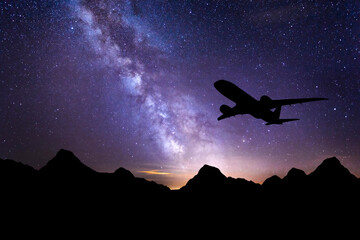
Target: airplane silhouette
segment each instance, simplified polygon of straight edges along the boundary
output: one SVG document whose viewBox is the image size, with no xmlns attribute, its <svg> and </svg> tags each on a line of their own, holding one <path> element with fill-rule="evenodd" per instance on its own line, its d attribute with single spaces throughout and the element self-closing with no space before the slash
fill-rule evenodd
<svg viewBox="0 0 360 240">
<path fill-rule="evenodd" d="M 314 101 L 327 100 L 327 98 L 307 98 L 291 99 L 273 100 L 269 97 L 265 95 L 260 98 L 259 102 L 234 84 L 228 81 L 224 80 L 219 80 L 214 83 L 215 88 L 222 94 L 229 99 L 237 104 L 232 108 L 226 105 L 221 105 L 219 110 L 223 113 L 218 119 L 219 121 L 223 119 L 228 118 L 240 114 L 249 114 L 258 119 L 262 119 L 267 122 L 266 125 L 277 124 L 281 124 L 285 122 L 300 120 L 298 119 L 280 119 L 281 106 Z M 275 110 L 273 111 L 270 110 L 275 108 Z"/>
</svg>

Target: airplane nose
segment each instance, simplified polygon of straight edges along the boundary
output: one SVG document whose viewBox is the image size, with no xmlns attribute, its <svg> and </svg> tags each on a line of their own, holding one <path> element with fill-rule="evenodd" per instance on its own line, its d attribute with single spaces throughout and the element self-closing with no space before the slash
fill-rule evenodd
<svg viewBox="0 0 360 240">
<path fill-rule="evenodd" d="M 222 83 L 226 81 L 227 80 L 221 80 L 223 79 L 219 80 L 214 83 L 214 86 L 217 90 L 221 84 L 222 86 Z"/>
</svg>

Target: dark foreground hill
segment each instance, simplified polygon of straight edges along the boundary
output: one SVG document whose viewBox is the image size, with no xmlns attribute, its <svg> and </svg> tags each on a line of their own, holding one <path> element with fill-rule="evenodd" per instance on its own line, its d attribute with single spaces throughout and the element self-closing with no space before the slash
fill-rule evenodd
<svg viewBox="0 0 360 240">
<path fill-rule="evenodd" d="M 318 197 L 342 193 L 342 196 L 351 195 L 358 195 L 360 188 L 360 180 L 350 173 L 335 157 L 324 160 L 313 172 L 307 175 L 301 170 L 292 168 L 283 179 L 277 176 L 273 176 L 265 180 L 262 185 L 244 179 L 228 177 L 222 174 L 220 170 L 212 166 L 204 165 L 194 177 L 187 182 L 180 190 L 172 191 L 166 186 L 140 178 L 136 178 L 131 172 L 123 168 L 119 168 L 113 173 L 99 173 L 82 163 L 72 152 L 61 149 L 45 166 L 38 171 L 27 165 L 11 160 L 0 160 L 0 184 L 3 189 L 13 190 L 20 194 L 23 189 L 27 191 L 34 190 L 48 192 L 55 192 L 60 191 L 65 194 L 72 191 L 76 194 L 90 192 L 96 193 L 100 192 L 111 195 L 135 194 L 149 194 L 154 196 L 157 194 L 202 196 L 218 196 L 224 198 L 238 196 L 245 198 L 272 196 L 270 197 L 297 196 L 311 194 Z"/>
<path fill-rule="evenodd" d="M 267 213 L 271 215 L 282 216 L 309 215 L 320 212 L 327 213 L 330 208 L 332 212 L 347 212 L 359 209 L 360 195 L 360 180 L 353 175 L 335 158 L 326 159 L 311 173 L 307 175 L 301 170 L 292 168 L 284 178 L 273 176 L 267 179 L 262 185 L 243 179 L 224 176 L 219 169 L 206 165 L 179 190 L 171 190 L 166 186 L 134 176 L 131 172 L 123 168 L 118 169 L 112 173 L 99 173 L 84 165 L 71 151 L 61 150 L 42 169 L 36 170 L 31 167 L 12 160 L 0 160 L 0 172 L 1 202 L 5 209 L 13 211 L 30 209 L 48 214 L 81 213 L 85 215 L 91 213 L 113 213 L 129 216 L 141 215 L 148 216 L 166 214 L 183 216 L 191 213 L 195 219 L 221 215 L 225 218 L 232 214 L 240 214 L 249 217 L 255 217 L 259 214 Z"/>
<path fill-rule="evenodd" d="M 186 237 L 198 232 L 201 236 L 212 236 L 216 233 L 222 236 L 243 236 L 246 232 L 257 236 L 261 232 L 271 236 L 277 236 L 285 230 L 294 232 L 298 235 L 303 232 L 311 233 L 317 230 L 323 234 L 323 230 L 319 228 L 319 223 L 323 224 L 327 230 L 339 230 L 339 225 L 357 223 L 353 221 L 359 213 L 360 193 L 359 179 L 353 175 L 335 158 L 327 159 L 310 174 L 294 168 L 283 178 L 275 176 L 268 178 L 262 185 L 243 179 L 224 176 L 219 169 L 206 165 L 179 190 L 171 190 L 165 186 L 136 177 L 128 170 L 121 168 L 112 173 L 99 173 L 86 166 L 71 151 L 61 150 L 44 167 L 39 170 L 12 160 L 0 160 L 0 198 L 1 216 L 5 223 L 2 229 L 6 229 L 9 225 L 16 228 L 12 233 L 38 233 L 38 229 L 51 230 L 52 234 L 63 234 L 72 235 L 74 231 L 87 236 L 102 228 L 101 234 L 111 231 L 121 238 L 126 233 L 139 237 L 160 236 L 167 232 Z"/>
</svg>

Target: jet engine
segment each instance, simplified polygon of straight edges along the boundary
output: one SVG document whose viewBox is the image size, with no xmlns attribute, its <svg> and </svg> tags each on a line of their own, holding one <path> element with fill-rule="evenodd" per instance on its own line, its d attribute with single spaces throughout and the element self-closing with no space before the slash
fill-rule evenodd
<svg viewBox="0 0 360 240">
<path fill-rule="evenodd" d="M 231 112 L 231 110 L 232 108 L 226 105 L 221 105 L 220 107 L 220 111 L 224 114 L 230 114 Z"/>
<path fill-rule="evenodd" d="M 260 102 L 264 105 L 265 105 L 265 106 L 270 104 L 272 100 L 271 99 L 271 98 L 265 95 L 260 98 Z"/>
</svg>

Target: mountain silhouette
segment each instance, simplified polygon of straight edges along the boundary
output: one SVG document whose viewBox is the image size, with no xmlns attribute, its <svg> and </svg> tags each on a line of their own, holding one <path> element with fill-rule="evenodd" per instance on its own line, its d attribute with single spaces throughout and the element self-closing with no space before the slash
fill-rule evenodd
<svg viewBox="0 0 360 240">
<path fill-rule="evenodd" d="M 204 165 L 195 176 L 186 183 L 186 185 L 179 190 L 185 194 L 194 194 L 198 196 L 200 195 L 204 197 L 210 195 L 214 199 L 220 199 L 224 197 L 231 197 L 235 199 L 244 198 L 255 197 L 260 186 L 259 184 L 255 184 L 254 182 L 239 178 L 235 179 L 231 177 L 226 177 L 220 170 L 215 167 L 207 165 Z"/>
<path fill-rule="evenodd" d="M 169 187 L 141 178 L 137 178 L 129 171 L 121 167 L 112 173 L 100 173 L 90 168 L 83 163 L 70 151 L 62 149 L 60 149 L 57 153 L 46 165 L 39 170 L 37 170 L 27 165 L 11 160 L 4 160 L 0 159 L 0 186 L 11 194 L 14 199 L 19 199 L 29 194 L 35 198 L 50 197 L 51 201 L 57 201 L 61 199 L 68 201 L 68 197 L 84 201 L 89 198 L 93 200 L 102 201 L 106 199 L 113 201 L 135 200 L 138 196 L 146 194 L 159 194 L 170 191 Z"/>
<path fill-rule="evenodd" d="M 37 172 L 35 169 L 25 164 L 8 159 L 0 159 L 0 187 L 3 193 L 13 194 L 17 192 L 24 192 L 28 193 L 36 180 Z"/>
<path fill-rule="evenodd" d="M 63 231 L 64 219 L 77 227 L 79 223 L 86 223 L 86 229 L 92 223 L 101 224 L 110 221 L 116 224 L 115 229 L 126 226 L 151 230 L 168 227 L 170 230 L 176 220 L 180 220 L 186 230 L 192 226 L 197 228 L 201 224 L 226 231 L 233 228 L 238 233 L 249 225 L 264 226 L 260 229 L 280 229 L 290 225 L 298 231 L 310 226 L 316 228 L 319 222 L 343 222 L 354 217 L 359 204 L 360 194 L 359 180 L 335 158 L 326 159 L 312 172 L 308 174 L 299 169 L 291 168 L 284 178 L 274 175 L 260 184 L 240 178 L 227 177 L 217 167 L 205 165 L 179 190 L 171 190 L 166 186 L 141 178 L 136 177 L 127 169 L 120 167 L 112 173 L 103 173 L 95 171 L 84 164 L 72 152 L 62 149 L 46 165 L 39 170 L 12 160 L 0 160 L 0 176 L 2 216 L 21 218 L 27 217 L 26 224 L 33 222 L 38 224 L 38 218 L 49 224 L 59 226 L 58 230 Z"/>
<path fill-rule="evenodd" d="M 293 167 L 283 179 L 277 176 L 273 176 L 265 180 L 262 186 L 262 191 L 265 197 L 265 198 L 280 199 L 291 199 L 291 201 L 304 201 L 325 199 L 334 201 L 344 197 L 348 199 L 360 196 L 360 189 L 359 180 L 344 167 L 337 158 L 333 157 L 324 160 L 314 171 L 307 175 L 304 171 L 294 168 Z"/>
<path fill-rule="evenodd" d="M 13 161 L 15 160 L 5 159 L 6 160 L 0 159 L 0 176 L 1 182 L 8 180 L 15 181 L 18 179 L 29 179 L 35 176 L 37 171 L 33 168 L 29 166 L 19 162 Z"/>
<path fill-rule="evenodd" d="M 282 179 L 276 175 L 269 178 L 265 180 L 262 186 L 266 188 L 293 187 L 302 185 L 302 186 L 306 185 L 309 189 L 313 187 L 318 184 L 328 185 L 335 186 L 333 185 L 354 184 L 359 180 L 347 169 L 343 166 L 337 158 L 333 157 L 324 160 L 315 170 L 308 175 L 302 170 L 294 168 L 291 169 L 286 176 Z"/>
<path fill-rule="evenodd" d="M 128 170 L 125 169 L 121 167 L 115 171 L 114 174 L 117 178 L 127 180 L 131 180 L 135 178 L 133 174 Z"/>
<path fill-rule="evenodd" d="M 331 183 L 337 183 L 341 184 L 354 182 L 357 178 L 352 174 L 351 174 L 349 170 L 344 167 L 336 157 L 332 157 L 324 160 L 313 172 L 309 174 L 309 176 L 313 182 L 324 183 L 326 182 Z"/>
<path fill-rule="evenodd" d="M 136 177 L 129 171 L 121 167 L 112 173 L 103 173 L 95 171 L 84 164 L 70 151 L 61 149 L 45 166 L 38 170 L 24 164 L 10 160 L 0 160 L 0 182 L 4 194 L 13 200 L 26 199 L 34 203 L 43 202 L 46 198 L 48 203 L 58 202 L 62 206 L 67 206 L 73 209 L 77 204 L 100 205 L 116 209 L 121 205 L 126 204 L 144 210 L 149 206 L 161 209 L 163 205 L 177 206 L 184 209 L 192 209 L 207 204 L 207 209 L 216 206 L 226 206 L 228 211 L 240 204 L 251 209 L 255 206 L 259 209 L 275 209 L 282 208 L 289 203 L 293 206 L 313 206 L 314 201 L 320 202 L 329 201 L 333 204 L 344 202 L 355 204 L 359 198 L 360 194 L 359 179 L 352 174 L 335 157 L 324 160 L 315 170 L 308 175 L 300 169 L 292 168 L 283 179 L 275 175 L 265 180 L 262 185 L 240 178 L 226 177 L 217 167 L 205 165 L 180 190 L 172 191 L 166 186 L 141 178 Z"/>
<path fill-rule="evenodd" d="M 62 149 L 58 151 L 55 157 L 48 162 L 44 167 L 39 170 L 39 174 L 49 177 L 75 178 L 89 176 L 94 176 L 98 173 L 81 162 L 72 152 L 67 150 Z"/>
<path fill-rule="evenodd" d="M 311 173 L 308 176 L 309 188 L 313 195 L 319 198 L 328 199 L 329 197 L 342 201 L 345 199 L 349 199 L 348 202 L 357 198 L 360 196 L 360 183 L 358 179 L 347 169 L 343 166 L 337 158 L 333 157 L 325 160 Z"/>
<path fill-rule="evenodd" d="M 204 165 L 199 171 L 198 174 L 188 181 L 186 185 L 180 189 L 181 191 L 192 192 L 203 192 L 216 191 L 224 188 L 226 184 L 226 179 L 225 175 L 222 174 L 220 170 L 214 167 L 208 165 Z"/>
<path fill-rule="evenodd" d="M 296 185 L 301 183 L 305 181 L 307 175 L 306 174 L 304 171 L 296 168 L 292 168 L 283 179 L 285 183 L 292 185 Z"/>
<path fill-rule="evenodd" d="M 274 188 L 279 186 L 280 184 L 281 186 L 282 180 L 279 176 L 275 175 L 274 175 L 270 177 L 265 180 L 262 185 L 264 187 Z"/>
<path fill-rule="evenodd" d="M 278 197 L 280 197 L 284 191 L 283 190 L 283 181 L 279 176 L 275 175 L 273 175 L 265 180 L 261 186 L 261 191 L 263 195 L 267 198 L 272 198 L 273 196 Z"/>
</svg>

